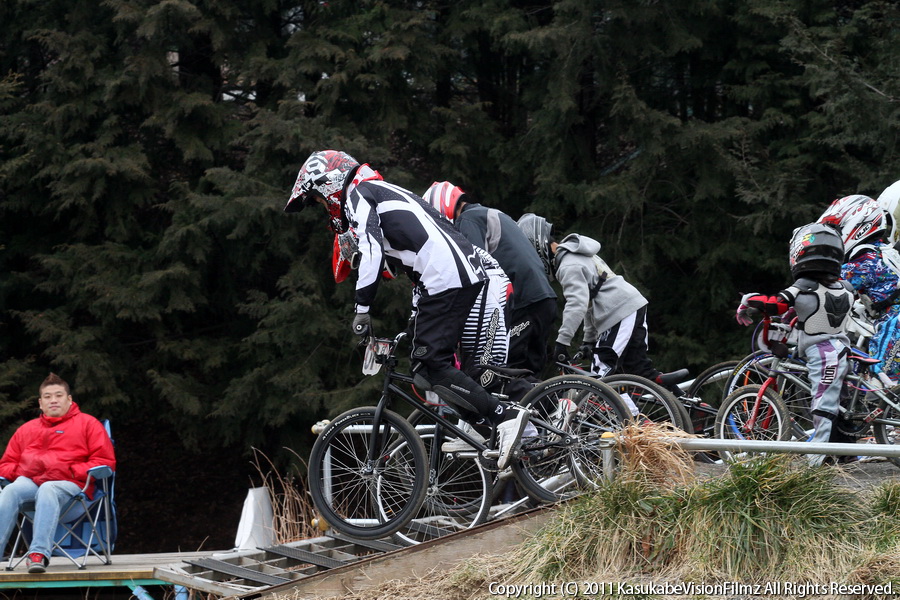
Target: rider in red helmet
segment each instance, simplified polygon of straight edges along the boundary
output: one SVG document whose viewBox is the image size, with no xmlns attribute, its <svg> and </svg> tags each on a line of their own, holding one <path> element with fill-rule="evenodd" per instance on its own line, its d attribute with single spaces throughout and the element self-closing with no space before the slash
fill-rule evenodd
<svg viewBox="0 0 900 600">
<path fill-rule="evenodd" d="M 513 219 L 499 210 L 486 207 L 476 202 L 458 186 L 446 181 L 433 183 L 423 197 L 447 219 L 474 245 L 484 249 L 494 257 L 509 277 L 513 287 L 508 324 L 509 336 L 508 367 L 529 369 L 539 377 L 547 361 L 547 341 L 557 316 L 557 297 L 545 275 L 542 263 L 532 250 L 531 244 Z"/>
<path fill-rule="evenodd" d="M 883 361 L 874 367 L 874 371 L 881 371 L 895 381 L 900 380 L 900 336 L 897 325 L 900 320 L 900 255 L 890 240 L 896 233 L 891 202 L 884 199 L 891 197 L 890 193 L 881 195 L 878 201 L 864 195 L 853 195 L 840 198 L 831 203 L 817 221 L 836 227 L 844 243 L 844 262 L 841 269 L 841 277 L 854 287 L 875 327 L 875 334 L 869 339 L 868 354 Z"/>
</svg>

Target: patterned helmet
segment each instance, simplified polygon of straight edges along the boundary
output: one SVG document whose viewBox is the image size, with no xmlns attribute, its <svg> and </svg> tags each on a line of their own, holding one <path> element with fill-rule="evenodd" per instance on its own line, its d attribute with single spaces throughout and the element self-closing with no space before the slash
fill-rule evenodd
<svg viewBox="0 0 900 600">
<path fill-rule="evenodd" d="M 550 247 L 550 240 L 552 236 L 552 224 L 542 217 L 531 213 L 526 213 L 521 216 L 517 222 L 518 225 L 537 252 L 544 266 L 545 272 L 551 281 L 555 278 L 554 271 L 552 267 L 552 253 Z"/>
<path fill-rule="evenodd" d="M 329 226 L 336 233 L 342 233 L 346 228 L 342 212 L 342 201 L 344 188 L 360 165 L 355 159 L 343 152 L 332 150 L 324 150 L 312 153 L 301 168 L 289 199 L 283 210 L 287 212 L 298 212 L 310 205 L 320 198 L 324 200 L 330 220 Z"/>
<path fill-rule="evenodd" d="M 886 232 L 884 213 L 876 201 L 865 195 L 852 195 L 835 200 L 818 219 L 818 223 L 834 226 L 839 230 L 848 260 L 853 253 L 855 247 L 865 242 L 871 242 L 884 236 Z"/>
<path fill-rule="evenodd" d="M 796 278 L 806 274 L 817 273 L 825 273 L 839 277 L 844 257 L 844 248 L 839 234 L 834 228 L 817 222 L 808 224 L 795 229 L 790 242 L 789 261 L 792 275 Z"/>
<path fill-rule="evenodd" d="M 453 223 L 457 205 L 461 196 L 465 193 L 460 187 L 456 186 L 449 182 L 445 181 L 443 182 L 434 182 L 428 190 L 424 193 L 423 198 L 425 202 L 430 204 L 449 221 Z"/>
<path fill-rule="evenodd" d="M 886 214 L 890 221 L 888 239 L 892 245 L 900 241 L 900 227 L 898 227 L 898 221 L 900 221 L 900 181 L 896 181 L 885 189 L 879 196 L 877 200 L 877 204 Z"/>
</svg>

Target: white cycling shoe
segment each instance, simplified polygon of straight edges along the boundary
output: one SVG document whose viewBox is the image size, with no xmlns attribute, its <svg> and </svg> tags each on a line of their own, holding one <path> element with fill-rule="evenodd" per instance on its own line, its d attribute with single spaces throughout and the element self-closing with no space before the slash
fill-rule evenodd
<svg viewBox="0 0 900 600">
<path fill-rule="evenodd" d="M 474 448 L 462 438 L 452 438 L 444 441 L 441 447 L 441 451 L 447 453 L 474 451 Z M 487 441 L 483 436 L 466 423 L 462 428 L 465 431 L 472 437 L 483 444 Z"/>
<path fill-rule="evenodd" d="M 515 447 L 520 441 L 528 423 L 529 412 L 522 408 L 512 408 L 516 413 L 514 417 L 502 422 L 497 425 L 498 441 L 498 467 L 501 471 L 509 464 Z"/>
</svg>

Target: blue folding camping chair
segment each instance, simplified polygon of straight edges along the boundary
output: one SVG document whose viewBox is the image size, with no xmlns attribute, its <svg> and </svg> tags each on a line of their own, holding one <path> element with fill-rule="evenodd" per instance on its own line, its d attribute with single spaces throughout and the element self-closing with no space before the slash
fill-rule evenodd
<svg viewBox="0 0 900 600">
<path fill-rule="evenodd" d="M 51 556 L 65 556 L 80 569 L 84 569 L 88 558 L 93 555 L 105 564 L 111 564 L 111 556 L 117 536 L 117 525 L 114 492 L 115 472 L 108 466 L 98 466 L 89 470 L 87 482 L 80 492 L 62 507 L 58 526 L 54 535 Z M 31 536 L 35 510 L 34 503 L 30 502 L 24 505 L 20 511 L 17 534 L 6 570 L 12 570 L 26 558 Z M 93 481 L 95 488 L 93 499 L 88 498 L 87 491 Z M 109 421 L 105 420 L 103 425 L 112 440 Z M 20 546 L 23 554 L 17 556 Z"/>
</svg>

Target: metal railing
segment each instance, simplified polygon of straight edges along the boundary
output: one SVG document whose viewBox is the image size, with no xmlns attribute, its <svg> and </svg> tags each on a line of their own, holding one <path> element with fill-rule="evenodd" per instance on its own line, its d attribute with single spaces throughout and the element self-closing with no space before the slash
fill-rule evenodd
<svg viewBox="0 0 900 600">
<path fill-rule="evenodd" d="M 726 451 L 734 453 L 757 453 L 774 452 L 800 454 L 815 454 L 857 456 L 876 456 L 888 458 L 900 457 L 900 445 L 880 444 L 834 443 L 820 443 L 793 441 L 735 440 L 700 438 L 662 438 L 658 442 L 680 446 L 683 450 L 694 451 Z M 614 434 L 604 434 L 604 438 L 599 441 L 602 457 L 604 479 L 611 481 L 615 478 L 615 448 L 616 442 Z"/>
<path fill-rule="evenodd" d="M 800 454 L 815 454 L 861 456 L 900 457 L 900 445 L 880 444 L 834 443 L 820 443 L 796 441 L 736 440 L 716 439 L 668 438 L 663 441 L 675 444 L 686 450 L 697 451 L 717 451 L 722 450 L 735 453 L 746 452 L 778 452 Z"/>
</svg>

